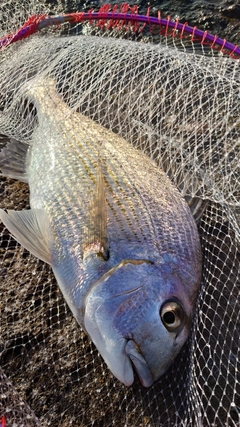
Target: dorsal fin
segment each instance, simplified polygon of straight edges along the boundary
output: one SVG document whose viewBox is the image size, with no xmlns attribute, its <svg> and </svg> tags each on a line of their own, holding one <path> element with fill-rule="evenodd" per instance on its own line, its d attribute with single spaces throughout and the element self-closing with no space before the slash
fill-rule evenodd
<svg viewBox="0 0 240 427">
<path fill-rule="evenodd" d="M 28 152 L 30 147 L 28 144 L 20 142 L 14 139 L 10 139 L 12 140 L 1 150 L 0 155 L 0 168 L 3 175 L 15 179 L 17 179 L 23 182 L 28 182 L 26 170 L 26 160 Z"/>
<path fill-rule="evenodd" d="M 105 186 L 102 163 L 102 159 L 99 150 L 98 155 L 97 172 L 96 189 L 91 203 L 88 222 L 85 229 L 83 245 L 83 257 L 89 256 L 91 254 L 96 254 L 103 257 L 106 261 L 109 257 L 109 252 L 107 230 L 107 217 L 106 194 Z"/>
<path fill-rule="evenodd" d="M 34 209 L 19 211 L 10 210 L 6 212 L 0 208 L 0 218 L 4 224 L 13 235 L 18 242 L 37 257 L 51 265 L 52 263 L 52 255 L 51 250 L 52 242 L 51 229 L 48 215 L 44 209 Z"/>
</svg>

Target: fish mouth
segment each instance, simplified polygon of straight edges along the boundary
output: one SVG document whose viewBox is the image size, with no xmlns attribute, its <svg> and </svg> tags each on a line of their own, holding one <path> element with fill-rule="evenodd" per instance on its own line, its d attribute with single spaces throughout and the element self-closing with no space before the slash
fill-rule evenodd
<svg viewBox="0 0 240 427">
<path fill-rule="evenodd" d="M 126 345 L 125 350 L 126 355 L 130 358 L 135 369 L 141 382 L 144 387 L 148 387 L 151 386 L 154 381 L 153 375 L 151 373 L 146 361 L 143 356 L 135 342 L 133 340 L 129 340 Z"/>
</svg>

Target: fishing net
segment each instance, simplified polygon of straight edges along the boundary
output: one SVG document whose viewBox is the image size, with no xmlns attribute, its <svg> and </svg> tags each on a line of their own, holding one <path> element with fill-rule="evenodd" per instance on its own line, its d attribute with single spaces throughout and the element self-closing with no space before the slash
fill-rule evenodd
<svg viewBox="0 0 240 427">
<path fill-rule="evenodd" d="M 37 119 L 35 107 L 24 96 L 23 85 L 35 76 L 54 76 L 59 93 L 72 110 L 83 114 L 123 137 L 136 147 L 147 153 L 171 178 L 192 206 L 197 218 L 203 253 L 203 276 L 191 334 L 186 344 L 166 374 L 149 388 L 143 388 L 137 378 L 129 389 L 114 378 L 91 342 L 75 321 L 62 296 L 50 267 L 30 254 L 14 240 L 2 223 L 0 224 L 1 264 L 0 305 L 1 309 L 0 338 L 0 420 L 8 426 L 133 426 L 240 426 L 239 334 L 240 208 L 240 168 L 239 61 L 200 42 L 193 42 L 192 37 L 180 38 L 162 32 L 157 43 L 153 33 L 157 29 L 119 22 L 114 26 L 104 19 L 99 30 L 96 24 L 66 24 L 62 27 L 48 28 L 26 39 L 3 48 L 0 59 L 0 148 L 13 139 L 29 143 Z M 10 2 L 1 2 L 1 37 L 14 32 L 31 16 L 37 13 L 50 13 L 42 2 Z M 1 207 L 19 210 L 29 208 L 28 184 L 0 176 Z M 61 4 L 54 3 L 51 12 L 63 12 Z"/>
</svg>

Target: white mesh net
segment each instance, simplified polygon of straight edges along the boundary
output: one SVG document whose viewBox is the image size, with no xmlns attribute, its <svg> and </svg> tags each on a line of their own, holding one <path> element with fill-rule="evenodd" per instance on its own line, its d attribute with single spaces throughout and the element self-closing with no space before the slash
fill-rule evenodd
<svg viewBox="0 0 240 427">
<path fill-rule="evenodd" d="M 205 52 L 197 53 L 196 46 L 191 49 L 165 39 L 157 44 L 135 42 L 108 37 L 64 36 L 50 29 L 29 39 L 7 47 L 2 51 L 0 61 L 0 148 L 13 138 L 27 143 L 30 139 L 36 122 L 36 110 L 22 95 L 21 88 L 25 82 L 38 75 L 54 76 L 58 84 L 58 91 L 69 106 L 122 136 L 136 147 L 145 151 L 165 170 L 187 199 L 195 196 L 194 203 L 202 202 L 201 217 L 198 224 L 204 260 L 202 281 L 192 333 L 183 349 L 166 374 L 149 388 L 143 388 L 137 380 L 129 389 L 114 378 L 90 341 L 75 321 L 62 296 L 50 267 L 37 259 L 16 243 L 2 223 L 0 224 L 1 262 L 0 302 L 1 306 L 0 343 L 0 415 L 6 418 L 8 426 L 122 426 L 240 426 L 239 330 L 240 210 L 240 177 L 239 61 Z M 34 13 L 46 11 L 43 4 L 34 1 L 24 8 L 11 2 L 1 4 L 1 36 L 13 31 Z M 18 210 L 29 208 L 28 185 L 1 176 L 1 207 Z"/>
</svg>

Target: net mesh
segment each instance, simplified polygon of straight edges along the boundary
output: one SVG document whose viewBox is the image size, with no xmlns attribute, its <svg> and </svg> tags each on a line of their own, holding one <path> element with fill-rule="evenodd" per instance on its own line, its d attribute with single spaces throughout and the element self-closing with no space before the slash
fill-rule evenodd
<svg viewBox="0 0 240 427">
<path fill-rule="evenodd" d="M 192 46 L 163 37 L 158 44 L 138 42 L 109 37 L 109 32 L 103 32 L 100 37 L 85 35 L 71 36 L 67 34 L 69 27 L 55 30 L 47 29 L 29 39 L 3 49 L 0 60 L 0 148 L 12 139 L 29 142 L 36 122 L 36 112 L 33 105 L 24 98 L 22 87 L 28 80 L 41 75 L 54 76 L 60 94 L 73 111 L 78 111 L 123 137 L 153 158 L 162 169 L 166 171 L 188 201 L 200 208 L 201 216 L 198 222 L 203 254 L 203 275 L 192 332 L 186 344 L 166 374 L 149 388 L 143 388 L 137 379 L 129 389 L 113 377 L 94 346 L 75 321 L 62 296 L 50 267 L 30 254 L 15 241 L 4 226 L 0 223 L 1 265 L 0 305 L 1 309 L 0 338 L 0 417 L 5 417 L 8 426 L 121 426 L 240 426 L 239 333 L 240 210 L 239 111 L 239 62 L 196 45 Z M 1 3 L 1 37 L 18 28 L 31 14 L 47 12 L 43 2 L 11 2 Z M 0 176 L 1 207 L 19 210 L 29 208 L 28 185 Z M 75 25 L 71 32 L 80 33 L 80 27 Z M 60 13 L 62 6 L 56 3 L 55 9 Z M 84 33 L 89 33 L 89 28 L 85 27 Z"/>
</svg>

